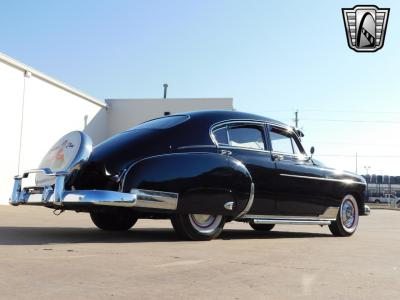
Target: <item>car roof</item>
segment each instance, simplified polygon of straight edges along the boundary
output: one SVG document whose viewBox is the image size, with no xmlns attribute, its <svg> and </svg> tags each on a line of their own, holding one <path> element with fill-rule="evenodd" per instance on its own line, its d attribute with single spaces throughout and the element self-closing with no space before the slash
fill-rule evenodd
<svg viewBox="0 0 400 300">
<path fill-rule="evenodd" d="M 181 115 L 188 115 L 193 120 L 203 119 L 205 121 L 210 124 L 230 120 L 247 120 L 260 121 L 278 124 L 287 127 L 288 125 L 276 120 L 259 115 L 243 112 L 227 110 L 201 110 L 203 111 L 198 111 L 182 113 Z"/>
</svg>

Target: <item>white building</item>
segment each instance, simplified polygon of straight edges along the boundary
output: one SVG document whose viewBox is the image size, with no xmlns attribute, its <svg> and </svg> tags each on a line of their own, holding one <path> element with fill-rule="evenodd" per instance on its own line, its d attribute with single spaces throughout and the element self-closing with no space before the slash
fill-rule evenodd
<svg viewBox="0 0 400 300">
<path fill-rule="evenodd" d="M 173 114 L 187 111 L 211 109 L 233 109 L 233 98 L 194 99 L 115 99 L 99 100 L 0 53 L 0 100 L 3 108 L 0 113 L 0 134 L 3 142 L 0 153 L 0 165 L 2 169 L 0 177 L 0 203 L 7 203 L 11 192 L 13 182 L 12 177 L 28 169 L 36 168 L 43 156 L 56 140 L 66 133 L 75 130 L 82 130 L 89 134 L 96 144 L 117 133 L 127 129 L 147 120 L 169 114 Z"/>
</svg>

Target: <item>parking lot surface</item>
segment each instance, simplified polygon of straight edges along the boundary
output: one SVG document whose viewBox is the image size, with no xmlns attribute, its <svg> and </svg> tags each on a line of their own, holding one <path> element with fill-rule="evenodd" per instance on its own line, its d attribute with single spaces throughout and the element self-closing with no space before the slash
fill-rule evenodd
<svg viewBox="0 0 400 300">
<path fill-rule="evenodd" d="M 55 217 L 50 209 L 38 207 L 18 207 L 0 206 L 0 299 L 148 299 L 152 298 L 169 299 L 330 299 L 400 299 L 400 211 L 373 210 L 370 216 L 361 218 L 358 230 L 351 238 L 338 238 L 331 236 L 327 227 L 277 225 L 272 232 L 265 233 L 255 232 L 247 224 L 230 222 L 219 239 L 208 242 L 179 241 L 172 230 L 169 221 L 140 220 L 132 230 L 123 233 L 103 232 L 93 226 L 88 215 L 83 213 L 66 212 Z"/>
</svg>

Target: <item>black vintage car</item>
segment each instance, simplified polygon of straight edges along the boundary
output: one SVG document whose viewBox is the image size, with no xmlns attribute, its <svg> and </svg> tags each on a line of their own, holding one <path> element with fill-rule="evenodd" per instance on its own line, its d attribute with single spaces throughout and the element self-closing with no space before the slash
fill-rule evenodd
<svg viewBox="0 0 400 300">
<path fill-rule="evenodd" d="M 45 156 L 39 168 L 15 177 L 14 190 L 10 201 L 12 205 L 27 204 L 40 205 L 55 209 L 90 213 L 91 218 L 96 226 L 104 230 L 129 230 L 139 218 L 170 218 L 174 229 L 180 237 L 193 240 L 207 240 L 217 237 L 221 232 L 225 223 L 231 221 L 248 222 L 254 230 L 269 231 L 277 224 L 304 224 L 327 225 L 334 236 L 350 236 L 355 232 L 360 215 L 369 214 L 369 209 L 364 203 L 366 183 L 360 176 L 326 167 L 307 155 L 300 142 L 300 132 L 280 122 L 257 115 L 232 111 L 202 111 L 164 117 L 148 121 L 112 137 L 92 149 L 91 139 L 82 132 L 73 132 L 60 139 Z M 32 187 L 22 186 L 22 180 L 32 173 L 36 173 L 36 184 Z"/>
</svg>

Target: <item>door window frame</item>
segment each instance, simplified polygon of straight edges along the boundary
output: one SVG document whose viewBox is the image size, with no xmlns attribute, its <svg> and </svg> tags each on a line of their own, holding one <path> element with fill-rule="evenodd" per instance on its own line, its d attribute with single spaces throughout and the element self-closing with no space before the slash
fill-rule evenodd
<svg viewBox="0 0 400 300">
<path fill-rule="evenodd" d="M 252 151 L 270 153 L 270 145 L 268 141 L 266 129 L 266 122 L 260 121 L 232 120 L 225 121 L 215 124 L 210 127 L 210 136 L 213 142 L 217 147 L 217 148 L 236 149 Z M 261 130 L 265 149 L 258 149 L 246 147 L 234 146 L 223 144 L 219 144 L 214 135 L 213 132 L 223 127 L 227 127 L 227 137 L 229 143 L 229 127 L 238 127 L 242 126 L 257 127 Z"/>
<path fill-rule="evenodd" d="M 269 148 L 271 149 L 271 153 L 280 154 L 286 156 L 287 156 L 301 160 L 307 160 L 309 156 L 307 154 L 304 149 L 303 145 L 301 144 L 300 140 L 295 132 L 292 128 L 286 126 L 282 126 L 275 124 L 268 124 L 267 122 L 266 129 L 267 137 L 269 144 Z M 291 136 L 295 142 L 300 152 L 300 154 L 282 152 L 280 151 L 275 151 L 272 146 L 272 141 L 270 136 L 270 132 L 272 128 L 276 128 L 283 131 L 288 131 Z"/>
</svg>

